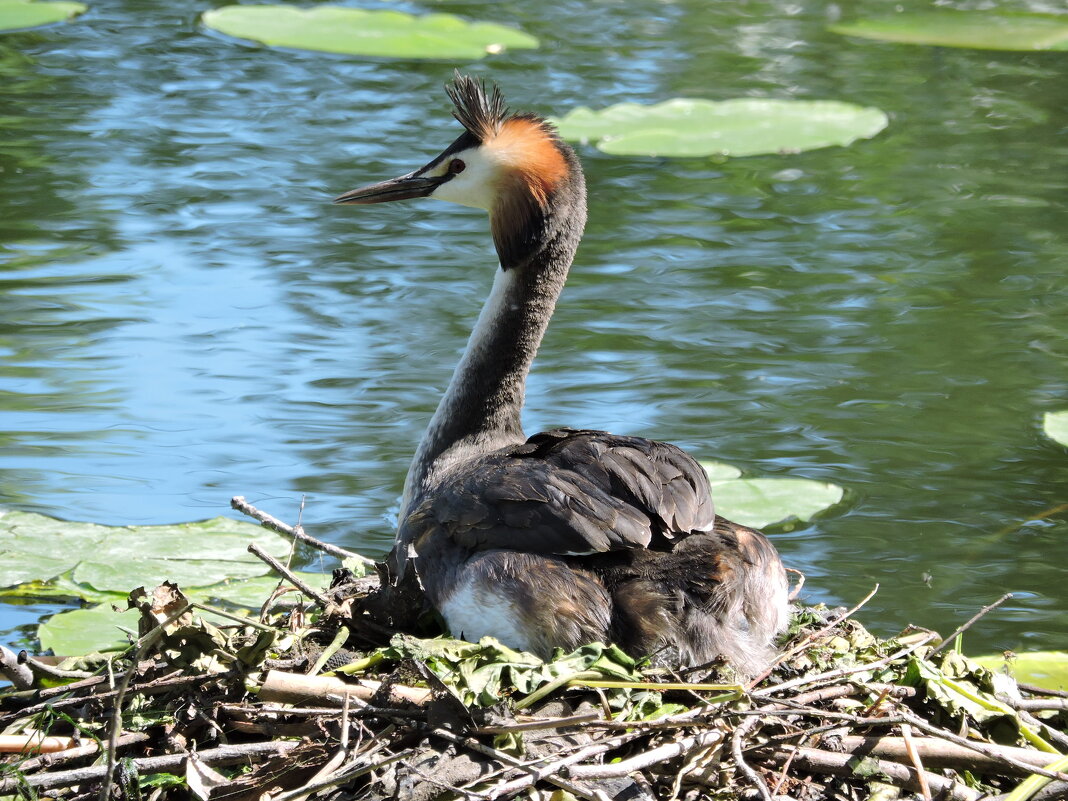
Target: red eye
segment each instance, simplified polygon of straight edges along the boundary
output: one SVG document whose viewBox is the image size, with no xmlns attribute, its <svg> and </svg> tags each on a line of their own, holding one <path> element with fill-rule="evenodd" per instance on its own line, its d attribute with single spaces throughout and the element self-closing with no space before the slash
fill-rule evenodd
<svg viewBox="0 0 1068 801">
<path fill-rule="evenodd" d="M 463 172 L 467 165 L 461 159 L 453 159 L 448 166 L 448 172 L 454 175 Z"/>
</svg>

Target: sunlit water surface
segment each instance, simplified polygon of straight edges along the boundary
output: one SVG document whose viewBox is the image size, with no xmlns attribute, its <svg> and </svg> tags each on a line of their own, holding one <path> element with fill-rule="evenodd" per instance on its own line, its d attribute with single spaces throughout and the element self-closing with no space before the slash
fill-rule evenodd
<svg viewBox="0 0 1068 801">
<path fill-rule="evenodd" d="M 407 462 L 457 358 L 496 267 L 484 214 L 427 202 L 359 209 L 328 205 L 340 191 L 418 167 L 457 135 L 440 87 L 455 66 L 497 79 L 514 107 L 559 114 L 576 105 L 698 97 L 832 98 L 877 106 L 891 114 L 887 132 L 847 148 L 727 161 L 612 158 L 581 147 L 591 199 L 591 224 L 530 383 L 527 429 L 566 424 L 662 438 L 757 474 L 827 479 L 847 488 L 847 503 L 829 516 L 775 537 L 786 563 L 807 573 L 806 600 L 850 605 L 881 584 L 860 618 L 884 634 L 914 622 L 948 631 L 1007 590 L 1017 597 L 968 636 L 976 650 L 1064 647 L 1068 624 L 1068 515 L 1051 509 L 1068 502 L 1068 453 L 1040 435 L 1041 413 L 1068 406 L 1066 54 L 1021 54 L 918 48 L 845 39 L 826 32 L 825 4 L 671 2 L 435 3 L 432 8 L 514 24 L 541 38 L 544 48 L 463 64 L 372 61 L 254 47 L 205 32 L 196 21 L 209 4 L 93 0 L 90 13 L 72 23 L 0 38 L 0 505 L 110 524 L 175 522 L 226 514 L 235 493 L 291 520 L 306 493 L 305 525 L 316 535 L 375 555 L 387 549 Z M 0 626 L 17 642 L 50 607 L 0 607 Z M 884 2 L 840 3 L 846 17 L 886 11 Z"/>
</svg>

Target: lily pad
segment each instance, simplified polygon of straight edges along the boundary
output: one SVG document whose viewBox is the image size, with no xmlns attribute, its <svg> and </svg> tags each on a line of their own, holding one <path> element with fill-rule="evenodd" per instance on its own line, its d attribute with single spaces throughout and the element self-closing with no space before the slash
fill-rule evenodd
<svg viewBox="0 0 1068 801">
<path fill-rule="evenodd" d="M 1068 447 L 1068 410 L 1063 411 L 1049 412 L 1044 414 L 1043 428 L 1046 435 L 1060 444 Z"/>
<path fill-rule="evenodd" d="M 82 593 L 80 587 L 103 593 L 125 593 L 136 586 L 153 586 L 168 578 L 187 587 L 211 586 L 228 579 L 261 576 L 270 572 L 269 567 L 246 550 L 253 540 L 273 556 L 284 557 L 291 547 L 287 539 L 252 524 L 220 517 L 203 522 L 162 526 L 107 527 L 89 523 L 60 521 L 40 514 L 10 511 L 0 514 L 0 586 L 4 587 L 63 578 L 61 591 L 96 600 L 92 592 Z"/>
<path fill-rule="evenodd" d="M 137 632 L 139 613 L 136 609 L 119 611 L 109 602 L 88 608 L 72 610 L 56 614 L 38 626 L 37 633 L 42 649 L 47 649 L 58 655 L 81 655 L 97 652 L 123 650 L 130 644 L 130 640 L 119 626 Z"/>
<path fill-rule="evenodd" d="M 836 145 L 847 145 L 859 138 L 871 138 L 886 127 L 889 119 L 882 110 L 835 101 L 811 101 L 741 98 L 722 101 L 676 98 L 650 106 L 624 102 L 598 111 L 585 107 L 575 108 L 556 122 L 562 136 L 570 141 L 589 142 L 605 153 L 617 155 L 672 156 L 678 157 L 733 156 L 799 152 Z"/>
<path fill-rule="evenodd" d="M 137 630 L 139 614 L 137 610 L 124 609 L 126 594 L 113 594 L 111 602 L 103 603 L 87 608 L 59 612 L 38 626 L 37 635 L 43 647 L 63 656 L 125 649 L 130 642 L 121 629 Z M 220 601 L 257 611 L 269 597 L 278 583 L 278 578 L 272 575 L 240 580 L 229 580 L 206 587 L 192 588 L 187 595 L 189 600 L 210 605 Z M 330 583 L 330 574 L 295 571 L 296 575 L 313 587 L 322 588 Z M 232 624 L 233 621 L 213 614 L 206 610 L 199 609 L 194 613 L 218 625 Z"/>
<path fill-rule="evenodd" d="M 363 56 L 415 59 L 441 59 L 472 60 L 507 49 L 538 48 L 538 40 L 518 30 L 494 23 L 468 22 L 450 14 L 434 14 L 418 16 L 391 10 L 368 10 L 321 4 L 307 9 L 286 5 L 231 5 L 207 11 L 201 16 L 205 25 L 224 34 L 269 45 L 307 50 Z"/>
<path fill-rule="evenodd" d="M 714 462 L 701 462 L 710 480 L 716 512 L 735 522 L 756 528 L 763 528 L 792 521 L 806 522 L 816 514 L 841 502 L 845 491 L 835 484 L 799 478 L 742 478 L 739 471 L 735 476 L 723 477 L 728 472 L 725 468 L 736 471 L 732 466 Z"/>
<path fill-rule="evenodd" d="M 906 13 L 834 25 L 829 28 L 835 33 L 885 41 L 911 44 L 1009 51 L 1068 50 L 1068 15 L 998 11 L 994 10 L 976 11 L 941 10 L 928 12 Z"/>
<path fill-rule="evenodd" d="M 68 20 L 86 11 L 87 6 L 78 2 L 29 2 L 25 0 L 0 0 L 0 32 L 26 29 Z"/>
<path fill-rule="evenodd" d="M 1003 654 L 974 657 L 973 660 L 992 671 L 1006 670 L 1019 682 L 1031 684 L 1058 691 L 1068 691 L 1068 651 L 1046 652 L 1019 652 L 1007 659 Z"/>
</svg>

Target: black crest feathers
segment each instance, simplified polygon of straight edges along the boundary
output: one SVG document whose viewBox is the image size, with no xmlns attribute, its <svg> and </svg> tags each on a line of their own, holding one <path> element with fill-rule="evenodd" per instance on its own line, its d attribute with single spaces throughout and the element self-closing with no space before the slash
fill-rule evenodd
<svg viewBox="0 0 1068 801">
<path fill-rule="evenodd" d="M 509 112 L 498 86 L 493 83 L 488 89 L 484 81 L 462 74 L 456 71 L 452 82 L 446 84 L 445 90 L 455 106 L 453 115 L 464 127 L 470 133 L 482 142 L 495 136 Z"/>
</svg>

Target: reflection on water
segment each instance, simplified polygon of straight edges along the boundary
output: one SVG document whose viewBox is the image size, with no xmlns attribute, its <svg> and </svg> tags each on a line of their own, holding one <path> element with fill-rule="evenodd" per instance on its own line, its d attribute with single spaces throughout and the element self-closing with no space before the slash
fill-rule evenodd
<svg viewBox="0 0 1068 801">
<path fill-rule="evenodd" d="M 847 604 L 882 584 L 864 619 L 885 632 L 912 620 L 947 630 L 1008 589 L 1019 593 L 1014 605 L 968 636 L 981 648 L 1062 647 L 1068 629 L 1063 575 L 1068 519 L 1042 513 L 1068 500 L 1068 455 L 1039 435 L 1041 412 L 1068 405 L 1068 228 L 1065 224 L 1064 61 L 1056 54 L 981 53 L 874 44 L 827 35 L 820 10 L 772 3 L 671 3 L 530 5 L 446 2 L 443 8 L 469 17 L 491 14 L 541 37 L 546 47 L 468 65 L 373 62 L 252 47 L 199 31 L 195 3 L 160 8 L 130 0 L 100 0 L 74 24 L 0 37 L 0 504 L 110 524 L 185 521 L 220 514 L 235 493 L 291 518 L 307 492 L 306 523 L 324 536 L 371 552 L 384 550 L 408 459 L 466 338 L 495 264 L 484 217 L 470 210 L 428 203 L 361 209 L 331 207 L 334 193 L 420 165 L 456 135 L 440 87 L 455 65 L 498 78 L 514 106 L 547 112 L 677 96 L 833 98 L 882 107 L 893 119 L 885 134 L 846 149 L 724 162 L 610 158 L 583 148 L 591 199 L 589 232 L 530 383 L 529 429 L 566 423 L 658 437 L 759 473 L 819 478 L 847 486 L 850 503 L 836 515 L 776 538 L 788 563 L 808 573 L 807 599 Z M 26 622 L 0 607 L 0 630 Z M 880 8 L 874 1 L 847 4 L 850 15 Z"/>
</svg>

